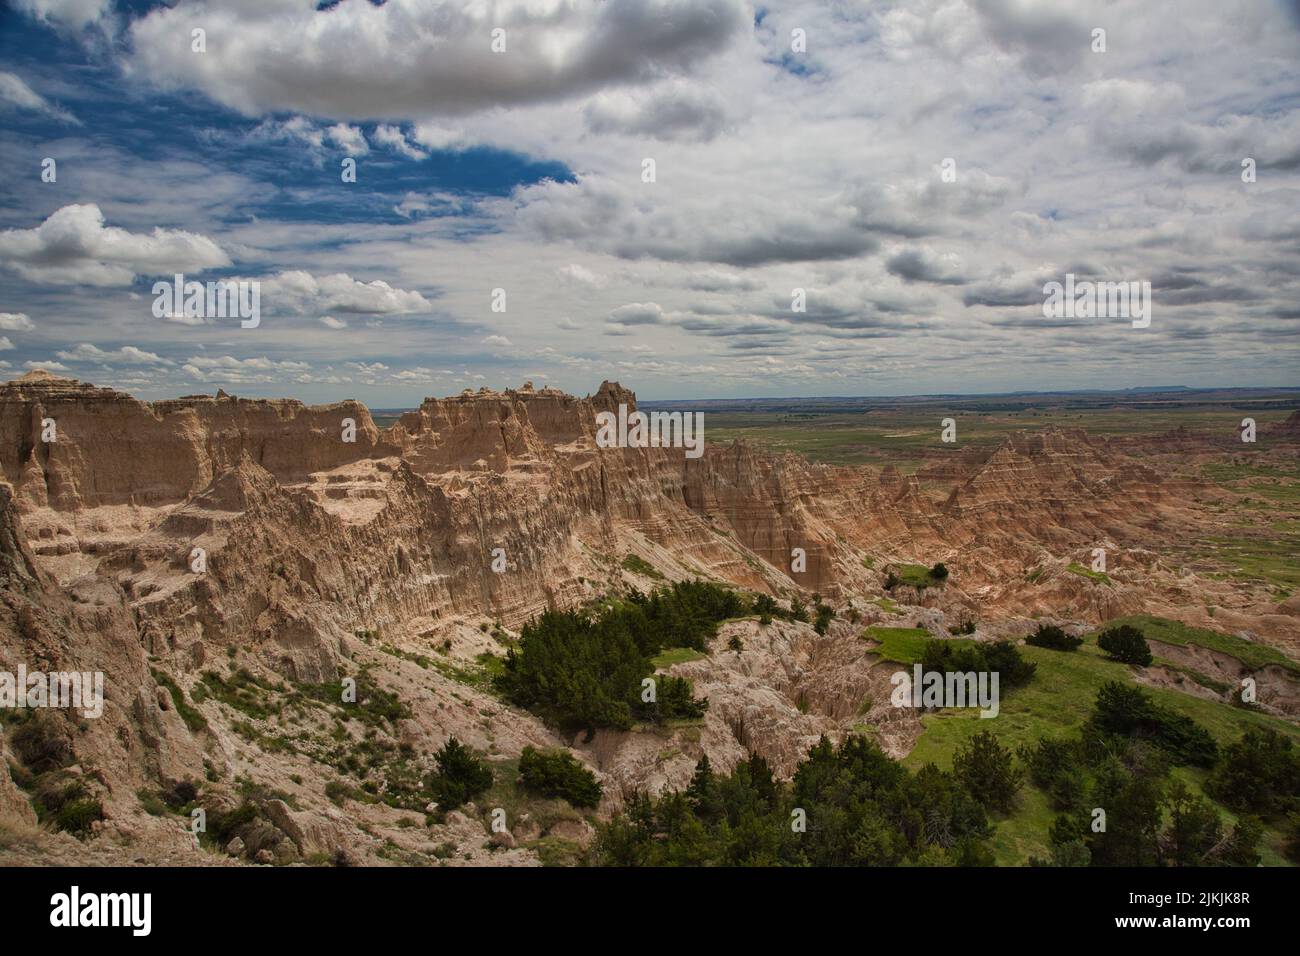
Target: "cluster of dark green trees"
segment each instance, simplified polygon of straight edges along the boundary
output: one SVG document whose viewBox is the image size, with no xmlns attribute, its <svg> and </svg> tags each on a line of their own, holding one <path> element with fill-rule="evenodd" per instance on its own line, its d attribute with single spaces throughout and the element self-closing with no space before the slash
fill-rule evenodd
<svg viewBox="0 0 1300 956">
<path fill-rule="evenodd" d="M 690 680 L 666 675 L 655 678 L 652 694 L 647 693 L 642 681 L 655 671 L 650 657 L 667 648 L 684 647 L 702 650 L 722 620 L 750 613 L 749 601 L 733 590 L 706 581 L 679 582 L 646 595 L 635 593 L 592 614 L 581 611 L 548 611 L 523 627 L 519 646 L 508 651 L 503 672 L 496 682 L 507 699 L 565 730 L 585 730 L 589 735 L 599 728 L 629 729 L 634 722 L 701 717 L 708 703 L 694 697 Z"/>
<path fill-rule="evenodd" d="M 1237 813 L 1254 815 L 1279 825 L 1287 834 L 1283 852 L 1294 862 L 1300 863 L 1300 752 L 1288 738 L 1268 728 L 1250 728 L 1241 740 L 1225 748 L 1206 785 L 1207 792 L 1225 806 Z"/>
<path fill-rule="evenodd" d="M 1050 830 L 1052 856 L 1033 865 L 1088 866 L 1184 866 L 1257 865 L 1264 818 L 1292 826 L 1286 852 L 1300 862 L 1300 754 L 1289 739 L 1269 729 L 1250 729 L 1239 742 L 1220 751 L 1210 734 L 1194 722 L 1156 704 L 1140 689 L 1112 682 L 1100 688 L 1092 714 L 1076 738 L 1045 738 L 1015 755 L 990 732 L 976 733 L 955 752 L 951 772 L 928 765 L 913 773 L 884 754 L 873 742 L 851 735 L 838 748 L 823 738 L 799 765 L 790 784 L 776 782 L 763 758 L 752 756 L 727 775 L 715 774 L 703 757 L 687 790 L 657 798 L 635 794 L 623 812 L 601 828 L 592 856 L 603 865 L 991 865 L 992 816 L 1012 811 L 1026 779 L 1043 790 L 1058 815 Z M 1234 827 L 1226 824 L 1217 808 L 1172 774 L 1178 766 L 1212 767 L 1205 790 L 1240 816 Z"/>
<path fill-rule="evenodd" d="M 1179 766 L 1216 767 L 1210 781 L 1230 772 L 1225 766 L 1240 766 L 1241 758 L 1222 759 L 1212 736 L 1195 722 L 1158 706 L 1141 689 L 1111 682 L 1100 688 L 1092 715 L 1076 738 L 1043 739 L 1020 754 L 1030 777 L 1059 813 L 1050 831 L 1053 864 L 1079 866 L 1179 866 L 1256 865 L 1263 828 L 1258 816 L 1244 812 L 1234 827 L 1226 826 L 1218 809 L 1171 774 Z M 1228 753 L 1255 749 L 1253 730 Z M 1207 789 L 1219 800 L 1220 792 L 1212 783 Z"/>
<path fill-rule="evenodd" d="M 999 692 L 1028 684 L 1036 671 L 1036 665 L 1024 659 L 1014 644 L 1009 641 L 982 643 L 937 639 L 927 641 L 922 649 L 921 662 L 923 672 L 999 672 Z"/>
<path fill-rule="evenodd" d="M 727 775 L 714 774 L 706 757 L 700 761 L 688 789 L 656 798 L 634 795 L 622 814 L 601 827 L 592 851 L 595 863 L 618 866 L 735 865 L 891 866 L 904 864 L 989 865 L 993 860 L 986 841 L 992 830 L 984 807 L 956 775 L 929 765 L 914 774 L 884 754 L 874 742 L 852 735 L 837 748 L 823 738 L 799 765 L 790 784 L 777 783 L 764 759 L 753 755 Z"/>
</svg>

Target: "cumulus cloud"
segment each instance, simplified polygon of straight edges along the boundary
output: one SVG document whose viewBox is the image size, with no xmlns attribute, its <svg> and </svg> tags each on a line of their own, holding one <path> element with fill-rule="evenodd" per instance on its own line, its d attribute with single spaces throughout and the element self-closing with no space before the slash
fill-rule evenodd
<svg viewBox="0 0 1300 956">
<path fill-rule="evenodd" d="M 324 133 L 325 139 L 344 151 L 349 156 L 360 156 L 369 153 L 369 145 L 361 129 L 345 123 L 339 123 L 327 128 Z"/>
<path fill-rule="evenodd" d="M 616 84 L 634 84 L 685 73 L 723 48 L 749 24 L 748 6 L 739 0 L 624 0 L 618 4 L 588 0 L 508 0 L 490 5 L 393 0 L 381 5 L 349 1 L 321 9 L 315 3 L 214 4 L 199 0 L 183 0 L 172 7 L 157 7 L 130 25 L 134 68 L 162 85 L 195 87 L 217 101 L 248 115 L 285 110 L 335 118 L 423 117 L 466 114 L 494 107 L 559 100 Z M 175 39 L 201 18 L 207 32 L 207 53 L 198 58 Z M 505 52 L 492 52 L 493 29 L 505 30 Z"/>
<path fill-rule="evenodd" d="M 343 273 L 317 276 L 305 271 L 291 270 L 260 280 L 263 308 L 302 314 L 338 312 L 369 315 L 401 315 L 430 310 L 430 303 L 419 291 L 396 288 L 382 280 L 362 281 Z M 321 319 L 322 324 L 332 327 L 331 323 Z"/>
<path fill-rule="evenodd" d="M 104 216 L 96 204 L 64 206 L 50 215 L 41 225 L 33 229 L 11 229 L 0 232 L 0 262 L 30 281 L 99 286 L 129 286 L 138 275 L 159 275 L 177 272 L 195 272 L 231 264 L 226 254 L 214 241 L 200 234 L 157 227 L 146 235 L 104 225 Z"/>
<path fill-rule="evenodd" d="M 57 357 L 66 361 L 77 362 L 95 362 L 109 364 L 117 363 L 132 365 L 168 365 L 173 364 L 154 353 L 145 351 L 133 346 L 124 346 L 115 350 L 104 350 L 90 343 L 82 343 L 73 348 L 56 352 Z"/>
<path fill-rule="evenodd" d="M 35 327 L 29 316 L 24 313 L 16 313 L 0 312 L 0 330 L 13 331 L 29 331 Z"/>
<path fill-rule="evenodd" d="M 428 154 L 413 145 L 400 127 L 386 124 L 379 124 L 374 131 L 372 138 L 379 145 L 394 150 L 409 159 L 422 160 L 427 158 Z"/>
</svg>

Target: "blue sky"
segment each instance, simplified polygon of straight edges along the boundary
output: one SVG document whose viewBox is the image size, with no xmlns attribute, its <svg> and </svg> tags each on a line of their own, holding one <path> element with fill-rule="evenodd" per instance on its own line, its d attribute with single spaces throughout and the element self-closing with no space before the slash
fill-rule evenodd
<svg viewBox="0 0 1300 956">
<path fill-rule="evenodd" d="M 9 188 L 0 193 L 0 376 L 40 367 L 149 398 L 211 390 L 400 406 L 467 388 L 516 386 L 526 379 L 581 394 L 615 378 L 647 398 L 921 393 L 1187 384 L 1260 386 L 1300 384 L 1300 17 L 1293 2 L 1036 2 L 1032 0 L 893 0 L 872 5 L 691 0 L 446 4 L 431 0 L 343 0 L 323 10 L 309 0 L 174 0 L 16 0 L 0 10 L 0 149 Z M 1042 285 L 1065 275 L 1152 283 L 1151 328 L 1116 319 L 1044 320 Z M 155 317 L 151 287 L 179 270 L 187 279 L 260 281 L 261 325 Z M 56 160 L 57 181 L 40 178 L 46 157 Z"/>
</svg>

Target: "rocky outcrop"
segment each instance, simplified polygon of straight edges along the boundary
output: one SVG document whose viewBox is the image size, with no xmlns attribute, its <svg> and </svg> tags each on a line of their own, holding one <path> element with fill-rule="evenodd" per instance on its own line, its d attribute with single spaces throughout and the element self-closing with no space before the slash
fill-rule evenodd
<svg viewBox="0 0 1300 956">
<path fill-rule="evenodd" d="M 952 573 L 947 585 L 896 591 L 909 619 L 942 636 L 950 624 L 979 620 L 980 635 L 1022 634 L 1035 612 L 1090 622 L 1201 596 L 1205 581 L 1162 564 L 1154 546 L 1187 530 L 1189 488 L 1112 443 L 1067 428 L 1012 435 L 996 448 L 963 451 L 917 474 L 812 464 L 798 456 L 764 454 L 743 443 L 710 444 L 697 460 L 677 448 L 598 448 L 596 413 L 637 408 L 634 394 L 610 381 L 585 398 L 530 386 L 427 400 L 382 431 L 355 401 L 317 406 L 216 395 L 149 403 L 71 380 L 34 372 L 0 388 L 0 665 L 103 671 L 106 679 L 106 714 L 83 728 L 59 715 L 74 761 L 104 800 L 106 831 L 155 840 L 171 854 L 194 851 L 177 822 L 140 815 L 137 793 L 205 776 L 278 788 L 295 775 L 307 782 L 258 801 L 283 850 L 301 858 L 344 852 L 374 862 L 387 845 L 369 832 L 384 827 L 401 851 L 426 860 L 453 845 L 461 861 L 536 860 L 526 849 L 494 846 L 478 818 L 457 817 L 434 848 L 381 802 L 353 799 L 345 814 L 319 802 L 333 772 L 297 749 L 306 725 L 272 747 L 272 707 L 231 714 L 203 698 L 216 679 L 242 671 L 289 696 L 364 672 L 414 707 L 394 736 L 423 760 L 452 735 L 505 762 L 526 746 L 569 745 L 607 781 L 607 811 L 630 792 L 682 786 L 702 753 L 722 770 L 755 751 L 786 775 L 817 737 L 867 731 L 893 754 L 906 754 L 920 730 L 915 716 L 888 706 L 889 674 L 843 614 L 825 636 L 802 624 L 729 622 L 707 659 L 675 666 L 711 702 L 704 724 L 666 737 L 638 731 L 563 742 L 534 718 L 504 705 L 472 679 L 480 655 L 502 651 L 492 633 L 513 630 L 548 607 L 570 607 L 662 580 L 706 577 L 786 597 L 815 592 L 868 621 L 884 619 L 876 598 L 887 573 L 900 564 L 945 561 Z M 21 791 L 0 778 L 0 813 L 22 815 Z M 1077 573 L 1095 547 L 1111 556 L 1105 577 Z M 1282 607 L 1265 618 L 1279 634 L 1297 630 L 1297 616 Z M 276 851 L 243 838 L 240 860 Z"/>
</svg>

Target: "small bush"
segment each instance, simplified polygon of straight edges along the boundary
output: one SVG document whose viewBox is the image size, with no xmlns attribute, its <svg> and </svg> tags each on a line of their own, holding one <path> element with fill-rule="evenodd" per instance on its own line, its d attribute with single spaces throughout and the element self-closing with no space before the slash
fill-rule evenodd
<svg viewBox="0 0 1300 956">
<path fill-rule="evenodd" d="M 1149 646 L 1142 632 L 1128 624 L 1104 630 L 1098 637 L 1098 646 L 1113 659 L 1120 662 L 1144 667 L 1150 665 L 1153 659 Z"/>
<path fill-rule="evenodd" d="M 527 745 L 521 753 L 519 767 L 524 787 L 544 796 L 563 798 L 576 807 L 597 807 L 602 795 L 602 788 L 592 772 L 583 766 L 567 750 L 539 751 Z"/>
<path fill-rule="evenodd" d="M 441 811 L 451 810 L 471 800 L 491 787 L 493 780 L 492 770 L 453 735 L 436 755 L 438 770 L 429 780 L 428 787 Z"/>
<path fill-rule="evenodd" d="M 1040 624 L 1036 632 L 1025 639 L 1026 643 L 1033 646 L 1062 651 L 1073 651 L 1083 644 L 1082 638 L 1069 636 L 1062 628 L 1054 625 Z"/>
<path fill-rule="evenodd" d="M 13 749 L 26 768 L 34 774 L 40 774 L 67 766 L 72 760 L 71 744 L 56 719 L 43 712 L 34 712 L 31 717 L 19 726 L 12 736 Z"/>
</svg>

